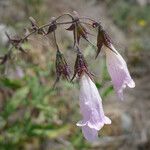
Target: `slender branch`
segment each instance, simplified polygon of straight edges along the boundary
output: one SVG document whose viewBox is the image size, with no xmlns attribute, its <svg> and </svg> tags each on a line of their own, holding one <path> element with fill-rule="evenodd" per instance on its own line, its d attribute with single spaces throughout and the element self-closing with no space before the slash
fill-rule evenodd
<svg viewBox="0 0 150 150">
<path fill-rule="evenodd" d="M 77 22 L 77 20 L 72 20 L 74 21 L 62 22 L 58 22 L 55 24 L 60 25 L 71 24 L 75 22 Z"/>
<path fill-rule="evenodd" d="M 59 50 L 59 47 L 57 43 L 56 34 L 54 30 L 53 34 L 54 36 L 54 40 L 57 50 Z"/>
<path fill-rule="evenodd" d="M 69 13 L 64 13 L 66 14 L 63 14 L 57 17 L 55 20 L 56 21 L 62 17 L 65 16 L 69 16 L 73 21 L 74 17 Z"/>
<path fill-rule="evenodd" d="M 36 30 L 35 30 L 31 32 L 23 38 L 22 39 L 20 42 L 21 43 L 25 40 L 30 36 L 36 32 Z"/>
<path fill-rule="evenodd" d="M 39 27 L 38 26 L 37 24 L 37 28 L 29 33 L 29 34 L 26 35 L 17 42 L 19 43 L 14 43 L 10 42 L 12 45 L 9 49 L 8 51 L 3 58 L 6 56 L 10 57 L 8 56 L 10 56 L 13 49 L 14 48 L 20 48 L 20 44 L 22 44 L 27 38 L 41 30 L 42 30 L 47 27 L 51 26 L 55 21 L 57 27 L 57 25 L 64 25 L 71 24 L 79 22 L 81 23 L 92 27 L 92 24 L 89 22 L 82 21 L 83 20 L 85 19 L 93 22 L 97 22 L 95 20 L 88 17 L 78 17 L 74 16 L 69 13 L 65 13 L 61 15 L 51 21 L 50 22 Z M 71 21 L 61 22 L 57 21 L 61 18 L 65 16 L 69 16 L 72 20 Z M 77 31 L 74 32 L 75 39 L 75 43 L 74 43 L 75 45 L 73 46 L 79 46 L 78 42 L 77 41 Z M 56 34 L 55 31 L 53 31 L 54 39 L 57 49 L 59 49 L 56 38 Z M 89 40 L 86 40 L 88 43 L 95 47 Z M 10 41 L 11 41 L 11 39 L 8 34 L 6 34 Z M 92 35 L 91 33 L 90 35 Z M 80 20 L 81 18 L 81 21 Z"/>
<path fill-rule="evenodd" d="M 63 22 L 56 22 L 56 25 L 62 25 L 69 24 L 79 21 L 77 20 L 71 20 L 73 21 Z M 35 30 L 31 32 L 23 38 L 22 38 L 18 44 L 22 43 L 23 41 L 33 34 L 37 32 L 37 30 Z M 45 24 L 38 28 L 38 30 L 42 29 L 51 25 L 53 23 L 51 22 L 46 24 Z M 72 19 L 73 17 L 73 16 L 69 14 L 64 14 L 60 16 L 55 19 L 55 21 L 59 19 L 59 18 L 64 16 L 67 15 L 71 17 Z M 89 25 L 91 25 L 91 24 L 84 22 L 81 21 L 81 23 Z M 87 18 L 83 18 L 81 19 L 85 19 Z M 89 19 L 90 19 L 90 18 L 89 17 Z M 14 46 L 13 45 L 13 47 L 14 47 Z"/>
</svg>

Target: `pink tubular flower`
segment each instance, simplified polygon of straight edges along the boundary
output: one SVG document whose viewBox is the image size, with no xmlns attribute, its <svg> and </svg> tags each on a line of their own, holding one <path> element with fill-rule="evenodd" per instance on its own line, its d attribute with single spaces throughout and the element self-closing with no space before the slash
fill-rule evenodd
<svg viewBox="0 0 150 150">
<path fill-rule="evenodd" d="M 135 84 L 129 73 L 126 62 L 125 61 L 122 57 L 116 50 L 113 46 L 112 44 L 110 45 L 111 49 L 112 50 L 108 49 L 105 50 L 106 54 L 106 59 L 108 71 L 111 77 L 114 88 L 120 99 L 123 100 L 123 89 L 127 88 L 125 87 L 127 86 L 131 88 L 134 88 L 135 86 Z"/>
<path fill-rule="evenodd" d="M 83 117 L 83 119 L 77 123 L 77 126 L 82 127 L 82 131 L 85 138 L 89 141 L 94 141 L 98 139 L 98 132 L 104 125 L 105 124 L 111 124 L 111 120 L 107 117 L 104 114 L 103 108 L 102 105 L 102 101 L 98 91 L 95 85 L 88 75 L 85 73 L 83 73 L 80 77 L 80 95 L 79 97 L 80 101 L 80 105 L 81 113 Z"/>
</svg>

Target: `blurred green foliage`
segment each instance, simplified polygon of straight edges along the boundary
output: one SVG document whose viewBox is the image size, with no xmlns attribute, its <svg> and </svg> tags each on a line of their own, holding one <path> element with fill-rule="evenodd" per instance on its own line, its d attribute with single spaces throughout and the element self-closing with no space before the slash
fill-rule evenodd
<svg viewBox="0 0 150 150">
<path fill-rule="evenodd" d="M 1 93 L 3 96 L 3 101 L 4 101 L 2 109 L 0 112 L 0 148 L 5 150 L 8 149 L 14 150 L 22 148 L 25 144 L 27 142 L 34 138 L 34 137 L 39 138 L 39 144 L 42 140 L 41 139 L 45 137 L 52 139 L 54 139 L 63 135 L 69 130 L 72 125 L 68 122 L 60 123 L 60 125 L 56 122 L 61 119 L 59 119 L 59 102 L 56 100 L 60 98 L 59 97 L 56 90 L 52 89 L 50 85 L 41 83 L 39 74 L 43 74 L 42 70 L 36 68 L 36 76 L 27 76 L 27 75 L 23 78 L 19 80 L 15 80 L 7 78 L 0 78 L 0 89 L 7 89 L 6 92 L 12 91 L 10 95 L 7 99 L 4 98 L 5 94 Z M 42 75 L 43 78 L 49 75 L 46 72 L 44 73 L 48 75 Z M 65 119 L 65 115 L 63 119 Z"/>
<path fill-rule="evenodd" d="M 78 85 L 76 83 L 72 84 L 65 81 L 61 81 L 56 89 L 51 88 L 55 78 L 53 73 L 54 71 L 54 65 L 53 60 L 49 60 L 48 67 L 45 69 L 35 66 L 37 67 L 25 68 L 30 70 L 33 74 L 25 74 L 24 78 L 18 79 L 13 79 L 5 77 L 0 77 L 0 109 L 0 150 L 13 150 L 28 149 L 25 147 L 31 143 L 35 143 L 33 145 L 39 147 L 44 143 L 45 139 L 52 140 L 56 140 L 60 138 L 70 142 L 70 146 L 67 150 L 78 149 L 90 149 L 90 145 L 84 140 L 81 130 L 75 126 L 75 121 L 78 121 L 80 117 L 78 110 L 79 110 L 78 103 L 78 98 L 74 93 L 74 89 L 78 89 Z M 125 31 L 129 33 L 130 36 L 134 36 L 136 39 L 133 44 L 134 45 L 133 50 L 142 49 L 150 49 L 150 44 L 146 44 L 149 39 L 148 38 L 150 31 L 149 25 L 150 23 L 150 13 L 146 13 L 150 11 L 150 5 L 142 7 L 138 5 L 133 1 L 113 0 L 107 0 L 107 6 L 109 9 L 108 13 L 111 17 L 115 24 Z M 24 0 L 23 5 L 27 15 L 32 13 L 34 18 L 39 17 L 38 21 L 41 22 L 46 19 L 46 13 L 44 13 L 43 4 L 43 0 Z M 101 96 L 105 101 L 107 97 L 113 90 L 112 86 L 107 84 L 108 80 L 110 83 L 110 78 L 108 74 L 106 64 L 104 59 L 101 59 L 101 64 L 100 68 L 101 72 L 101 81 L 96 81 L 97 88 L 101 91 Z M 89 51 L 87 49 L 84 54 L 87 58 L 92 53 L 91 48 L 88 47 Z M 31 49 L 30 45 L 24 45 L 25 47 Z M 22 22 L 21 27 L 24 26 L 24 22 Z M 23 63 L 17 62 L 18 65 Z M 22 8 L 21 3 L 19 6 Z M 75 98 L 77 101 L 75 102 Z"/>
<path fill-rule="evenodd" d="M 150 32 L 149 26 L 148 26 L 150 22 L 150 14 L 148 12 L 150 9 L 150 5 L 140 6 L 136 3 L 132 1 L 114 0 L 116 1 L 110 1 L 107 5 L 110 9 L 109 13 L 116 24 L 123 29 L 127 31 L 133 30 L 131 31 L 138 33 L 139 33 L 143 31 L 149 31 Z M 143 29 L 144 27 L 144 30 Z"/>
<path fill-rule="evenodd" d="M 91 147 L 84 139 L 81 130 L 75 126 L 73 122 L 78 120 L 79 116 L 78 109 L 79 111 L 78 103 L 78 99 L 74 105 L 71 94 L 68 92 L 79 86 L 74 83 L 74 85 L 65 81 L 60 82 L 61 86 L 60 88 L 59 86 L 55 89 L 52 88 L 52 84 L 55 79 L 51 73 L 53 69 L 53 65 L 47 65 L 50 67 L 48 71 L 39 67 L 28 67 L 32 72 L 31 76 L 26 74 L 23 78 L 19 79 L 13 79 L 5 77 L 0 77 L 0 91 L 4 89 L 5 93 L 1 93 L 2 101 L 2 110 L 0 110 L 0 148 L 6 150 L 13 150 L 25 149 L 26 145 L 31 141 L 36 139 L 39 147 L 45 138 L 53 140 L 63 137 L 71 143 L 71 147 L 78 149 L 83 149 Z M 97 82 L 96 84 L 99 89 L 102 89 L 106 80 L 109 80 L 108 74 L 106 70 L 106 65 L 103 65 L 102 69 L 102 73 L 104 78 L 101 83 Z M 102 93 L 102 97 L 105 98 L 112 91 L 112 87 L 109 86 L 104 89 Z M 68 95 L 61 96 L 61 92 L 64 93 L 67 91 Z M 72 115 L 68 115 L 69 112 Z"/>
<path fill-rule="evenodd" d="M 150 9 L 150 5 L 147 5 L 141 6 L 134 0 L 126 0 L 128 1 L 120 0 L 109 0 L 105 2 L 107 2 L 107 6 L 109 10 L 108 13 L 111 18 L 118 27 L 119 27 L 125 32 L 132 38 L 132 37 L 134 38 L 131 47 L 131 49 L 135 50 L 149 50 L 150 48 L 149 38 L 150 32 L 150 26 L 149 28 L 150 22 L 150 15 L 149 11 Z"/>
<path fill-rule="evenodd" d="M 48 55 L 52 58 L 48 59 L 46 68 L 41 67 L 39 62 L 39 66 L 32 64 L 32 58 L 30 58 L 30 61 L 25 61 L 21 59 L 17 51 L 14 56 L 16 58 L 13 63 L 8 63 L 8 67 L 12 69 L 16 66 L 20 66 L 24 71 L 24 77 L 15 79 L 1 74 L 0 80 L 0 146 L 0 150 L 18 150 L 22 149 L 28 150 L 29 145 L 31 145 L 32 149 L 40 149 L 41 145 L 45 144 L 44 148 L 46 147 L 45 140 L 53 141 L 61 139 L 70 143 L 67 149 L 69 150 L 80 149 L 90 149 L 91 145 L 87 143 L 83 136 L 80 128 L 76 127 L 75 123 L 81 118 L 79 112 L 78 99 L 78 95 L 74 94 L 74 90 L 79 88 L 78 83 L 70 83 L 65 81 L 61 81 L 55 89 L 51 88 L 55 80 L 55 69 L 54 65 L 53 51 L 47 54 L 43 54 L 47 60 L 46 55 Z M 46 13 L 44 14 L 42 10 L 43 4 L 43 0 L 24 0 L 24 3 L 20 3 L 20 1 L 14 1 L 15 6 L 17 4 L 19 8 L 23 8 L 25 9 L 27 16 L 31 13 L 33 17 L 38 18 L 38 23 L 44 22 L 45 17 Z M 106 99 L 105 98 L 113 91 L 111 86 L 105 86 L 105 81 L 111 80 L 110 79 L 103 59 L 101 59 L 103 62 L 101 69 L 102 82 L 97 81 L 96 84 L 98 89 L 102 90 L 102 98 Z M 26 22 L 25 20 L 14 24 L 13 19 L 8 22 L 14 26 L 17 30 L 21 30 Z M 90 57 L 92 51 L 90 46 L 84 53 L 85 57 Z M 25 43 L 21 46 L 26 49 L 32 49 L 32 45 Z M 2 73 L 5 69 L 2 67 L 0 71 Z M 64 44 L 62 48 L 67 49 Z M 35 57 L 41 57 L 39 53 L 39 55 Z M 1 52 L 2 54 L 6 51 Z M 34 55 L 30 57 L 34 57 Z M 27 72 L 31 72 L 28 74 Z"/>
</svg>

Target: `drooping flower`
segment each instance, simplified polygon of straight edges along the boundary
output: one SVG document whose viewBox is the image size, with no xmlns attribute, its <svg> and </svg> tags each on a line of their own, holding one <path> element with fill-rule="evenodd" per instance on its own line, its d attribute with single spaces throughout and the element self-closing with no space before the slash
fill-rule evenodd
<svg viewBox="0 0 150 150">
<path fill-rule="evenodd" d="M 74 74 L 72 80 L 73 80 L 76 75 L 78 75 L 80 84 L 80 93 L 79 100 L 80 108 L 83 119 L 77 123 L 77 126 L 81 127 L 84 137 L 89 141 L 94 141 L 98 139 L 98 132 L 104 125 L 105 124 L 111 124 L 111 120 L 107 117 L 104 114 L 103 108 L 102 105 L 102 101 L 98 91 L 93 81 L 92 80 L 92 74 L 89 72 L 87 64 L 85 59 L 78 46 L 77 49 L 77 56 L 74 68 Z"/>
<path fill-rule="evenodd" d="M 97 52 L 96 57 L 97 57 L 101 50 L 102 46 L 104 46 L 106 47 L 105 51 L 106 55 L 106 59 L 108 71 L 111 77 L 114 88 L 119 97 L 123 100 L 123 89 L 127 88 L 125 87 L 127 86 L 131 88 L 134 88 L 135 86 L 135 84 L 132 78 L 131 77 L 127 67 L 127 65 L 125 61 L 122 57 L 114 47 L 111 39 L 107 33 L 100 24 L 95 22 L 93 25 L 94 29 L 96 27 L 98 28 L 97 41 Z"/>
<path fill-rule="evenodd" d="M 110 46 L 111 50 L 107 48 L 106 49 L 105 51 L 106 55 L 106 59 L 108 71 L 111 77 L 114 88 L 120 99 L 123 100 L 123 89 L 127 88 L 125 87 L 127 86 L 131 88 L 134 88 L 135 87 L 135 83 L 131 77 L 127 67 L 127 65 L 125 61 L 122 57 L 114 47 L 111 43 Z"/>
<path fill-rule="evenodd" d="M 98 91 L 95 85 L 89 76 L 84 72 L 81 76 L 80 79 L 80 97 L 79 95 L 81 113 L 83 118 L 83 119 L 77 123 L 77 126 L 80 126 L 82 129 L 83 134 L 85 138 L 89 141 L 94 141 L 98 139 L 98 132 L 104 125 L 105 124 L 111 124 L 111 120 L 107 117 L 105 116 L 102 105 L 102 101 Z"/>
</svg>

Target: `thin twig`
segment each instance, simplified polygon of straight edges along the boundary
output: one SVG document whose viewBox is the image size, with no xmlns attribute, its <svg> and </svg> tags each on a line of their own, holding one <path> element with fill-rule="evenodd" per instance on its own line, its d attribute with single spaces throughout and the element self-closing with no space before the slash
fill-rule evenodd
<svg viewBox="0 0 150 150">
<path fill-rule="evenodd" d="M 80 23 L 85 24 L 91 26 L 93 25 L 89 23 L 84 21 L 80 21 L 81 18 L 81 20 L 83 19 L 90 20 L 88 21 L 96 22 L 95 20 L 88 17 L 82 17 L 80 18 L 72 16 L 70 13 L 65 13 L 61 15 L 56 18 L 52 21 L 39 27 L 37 25 L 37 29 L 34 30 L 22 38 L 21 38 L 19 42 L 15 44 L 11 43 L 12 45 L 9 49 L 7 53 L 4 55 L 10 56 L 13 49 L 14 48 L 16 48 L 21 44 L 29 37 L 42 29 L 43 29 L 50 26 L 55 20 L 56 25 L 65 25 L 74 23 L 79 21 Z M 65 16 L 69 16 L 72 20 L 73 21 L 60 22 L 58 22 L 56 21 L 63 17 Z M 53 33 L 54 35 L 54 39 L 57 49 L 59 49 L 56 38 L 55 30 Z M 75 43 L 74 47 L 76 45 L 78 46 L 77 38 L 77 34 L 76 32 L 78 31 L 75 31 Z M 91 44 L 91 45 L 95 47 L 90 41 L 86 39 L 87 42 Z M 9 39 L 10 40 L 11 40 L 8 34 L 6 34 Z"/>
<path fill-rule="evenodd" d="M 58 47 L 56 36 L 55 31 L 53 31 L 54 39 L 56 46 L 57 50 L 59 50 L 59 45 Z"/>
</svg>

